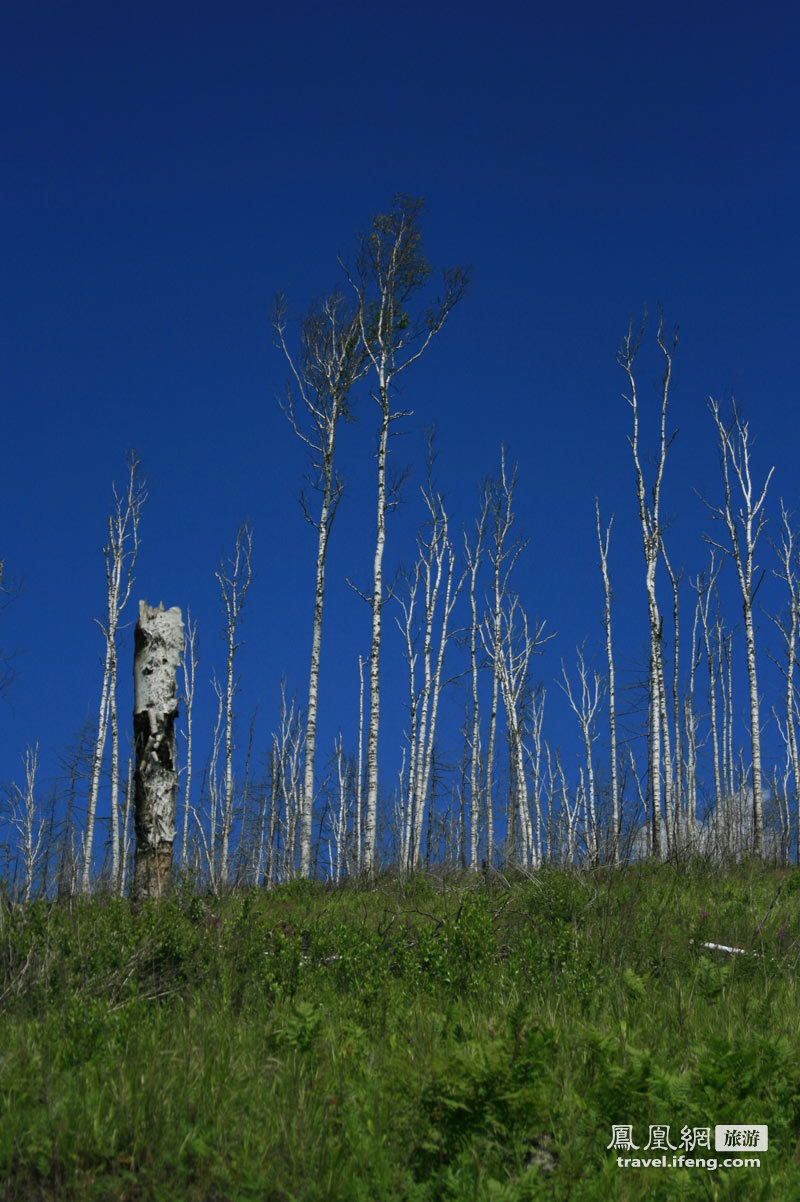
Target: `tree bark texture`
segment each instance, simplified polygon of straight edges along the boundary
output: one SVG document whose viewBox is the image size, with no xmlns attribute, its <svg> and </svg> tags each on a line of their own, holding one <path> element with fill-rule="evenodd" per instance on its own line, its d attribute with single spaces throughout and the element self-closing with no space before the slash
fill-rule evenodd
<svg viewBox="0 0 800 1202">
<path fill-rule="evenodd" d="M 169 889 L 175 833 L 177 774 L 175 770 L 175 736 L 174 725 L 178 710 L 176 675 L 184 645 L 184 632 L 180 608 L 153 608 L 141 600 L 134 641 L 134 735 L 136 762 L 135 775 L 135 820 L 136 842 L 133 890 L 134 902 L 165 896 Z"/>
</svg>

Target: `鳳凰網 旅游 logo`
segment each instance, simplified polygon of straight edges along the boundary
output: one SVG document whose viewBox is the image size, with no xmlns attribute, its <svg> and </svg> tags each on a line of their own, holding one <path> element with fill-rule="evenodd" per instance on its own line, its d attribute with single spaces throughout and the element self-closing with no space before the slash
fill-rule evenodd
<svg viewBox="0 0 800 1202">
<path fill-rule="evenodd" d="M 714 1124 L 712 1141 L 712 1126 L 683 1126 L 673 1139 L 670 1124 L 649 1124 L 646 1137 L 631 1123 L 612 1124 L 611 1139 L 606 1150 L 615 1151 L 618 1168 L 702 1168 L 713 1171 L 719 1168 L 760 1168 L 760 1157 L 753 1154 L 768 1151 L 768 1128 L 766 1124 Z"/>
</svg>

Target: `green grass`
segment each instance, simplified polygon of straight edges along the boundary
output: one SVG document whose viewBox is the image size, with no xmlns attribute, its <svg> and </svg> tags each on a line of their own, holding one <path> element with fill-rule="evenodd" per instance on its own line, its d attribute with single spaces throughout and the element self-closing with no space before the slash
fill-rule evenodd
<svg viewBox="0 0 800 1202">
<path fill-rule="evenodd" d="M 0 1199 L 238 1202 L 360 1200 L 514 1202 L 530 1199 L 800 1199 L 800 872 L 777 873 L 753 864 L 727 871 L 645 865 L 614 873 L 543 872 L 532 879 L 458 877 L 385 882 L 373 891 L 301 884 L 205 902 L 188 891 L 134 914 L 127 902 L 99 898 L 0 911 Z M 620 1169 L 610 1144 L 612 1123 L 632 1123 L 634 1142 L 645 1144 L 650 1124 L 668 1123 L 673 1145 L 684 1127 L 712 1127 L 722 1123 L 769 1123 L 770 1145 L 758 1169 Z M 730 957 L 700 949 L 702 940 L 744 945 L 760 955 Z M 755 933 L 782 881 L 783 888 L 761 932 Z"/>
</svg>

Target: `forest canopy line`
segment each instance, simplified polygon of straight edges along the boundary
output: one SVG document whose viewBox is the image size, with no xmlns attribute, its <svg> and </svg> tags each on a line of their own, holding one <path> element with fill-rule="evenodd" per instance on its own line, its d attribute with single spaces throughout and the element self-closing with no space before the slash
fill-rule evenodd
<svg viewBox="0 0 800 1202">
<path fill-rule="evenodd" d="M 435 415 L 414 410 L 414 389 L 471 284 L 466 267 L 434 271 L 423 242 L 423 201 L 398 194 L 340 261 L 340 284 L 314 300 L 298 323 L 281 293 L 270 321 L 289 379 L 280 401 L 287 423 L 280 432 L 307 452 L 309 493 L 301 495 L 302 514 L 315 533 L 313 596 L 292 596 L 291 604 L 310 618 L 305 666 L 296 663 L 293 679 L 264 682 L 280 698 L 266 749 L 236 706 L 246 662 L 241 623 L 258 621 L 257 536 L 251 521 L 241 523 L 215 569 L 226 661 L 219 677 L 199 671 L 198 628 L 190 597 L 163 599 L 182 608 L 182 650 L 175 685 L 178 714 L 171 810 L 159 823 L 161 852 L 187 882 L 212 893 L 308 878 L 339 881 L 436 867 L 493 870 L 611 864 L 644 856 L 797 859 L 800 764 L 796 665 L 800 600 L 798 525 L 772 474 L 753 454 L 755 433 L 735 402 L 708 401 L 709 462 L 719 455 L 702 488 L 709 521 L 697 534 L 706 566 L 690 576 L 671 541 L 670 463 L 676 438 L 670 407 L 680 340 L 662 316 L 630 323 L 617 348 L 633 484 L 629 498 L 642 543 L 621 547 L 601 494 L 586 517 L 597 530 L 597 595 L 587 602 L 587 639 L 575 649 L 558 640 L 558 614 L 536 616 L 537 598 L 517 589 L 519 559 L 537 551 L 517 517 L 521 453 L 498 445 L 495 473 L 476 485 L 476 511 L 459 520 L 439 478 L 433 429 L 416 499 L 399 464 L 395 446 L 413 418 L 432 429 Z M 144 463 L 131 451 L 122 481 L 114 483 L 103 552 L 106 587 L 96 714 L 64 758 L 64 773 L 56 783 L 41 778 L 40 740 L 21 750 L 21 769 L 3 792 L 0 874 L 14 900 L 130 889 L 142 807 L 129 713 L 119 705 L 119 686 L 132 667 L 120 655 L 121 631 L 130 620 L 141 536 L 152 516 Z M 340 713 L 333 745 L 320 743 L 320 707 L 339 701 L 339 682 L 325 672 L 325 649 L 342 616 L 325 612 L 329 553 L 349 471 L 340 430 L 356 417 L 375 426 L 370 466 L 374 542 L 347 548 L 354 623 L 367 614 L 369 633 L 353 670 L 360 684 L 356 709 Z M 637 557 L 642 554 L 640 606 L 648 634 L 638 696 L 621 686 L 615 617 L 615 556 Z M 403 661 L 405 727 L 401 745 L 389 754 L 381 712 Z M 397 507 L 414 503 L 422 515 L 414 544 L 401 546 L 393 524 Z M 562 696 L 570 714 L 571 746 L 547 729 L 551 695 Z M 199 693 L 211 690 L 215 715 L 212 730 L 199 729 L 195 717 Z M 536 675 L 546 645 L 561 662 L 553 681 Z M 661 365 L 655 404 L 642 358 L 653 352 Z M 25 567 L 0 560 L 0 590 L 7 572 L 23 576 Z M 0 692 L 13 695 L 13 685 L 0 656 Z M 595 608 L 602 616 L 602 638 L 589 632 Z M 158 735 L 148 755 L 167 747 Z M 387 548 L 401 566 L 387 569 Z M 658 431 L 654 446 L 642 428 Z"/>
</svg>

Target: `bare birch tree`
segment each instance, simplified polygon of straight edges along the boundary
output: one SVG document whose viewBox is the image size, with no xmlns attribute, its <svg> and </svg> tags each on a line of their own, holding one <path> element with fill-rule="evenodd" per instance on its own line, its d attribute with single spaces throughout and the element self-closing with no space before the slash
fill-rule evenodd
<svg viewBox="0 0 800 1202">
<path fill-rule="evenodd" d="M 35 798 L 39 748 L 38 743 L 27 748 L 24 759 L 25 781 L 24 790 L 15 781 L 12 785 L 12 825 L 16 831 L 23 869 L 22 900 L 26 903 L 31 900 L 33 883 L 41 853 L 44 834 L 44 825 L 38 810 Z"/>
<path fill-rule="evenodd" d="M 302 716 L 293 699 L 287 702 L 285 681 L 281 681 L 281 715 L 278 729 L 273 735 L 274 761 L 277 786 L 276 799 L 284 817 L 277 822 L 282 834 L 282 861 L 276 864 L 276 877 L 285 881 L 295 878 L 297 871 L 297 850 L 302 800 L 303 726 Z"/>
<path fill-rule="evenodd" d="M 524 709 L 530 693 L 529 669 L 531 657 L 538 648 L 552 636 L 544 636 L 545 621 L 534 620 L 532 628 L 517 596 L 511 596 L 501 611 L 499 654 L 497 658 L 500 691 L 505 713 L 512 781 L 511 804 L 508 823 L 510 852 L 514 825 L 519 822 L 521 855 L 520 861 L 523 868 L 538 867 L 540 862 L 540 847 L 535 838 L 529 803 L 530 797 L 525 767 L 525 728 Z M 481 633 L 487 653 L 495 654 L 494 614 L 490 613 L 485 620 Z M 537 716 L 534 712 L 533 723 L 535 727 Z"/>
<path fill-rule="evenodd" d="M 277 338 L 291 368 L 293 385 L 289 390 L 284 410 L 295 433 L 307 447 L 311 457 L 311 485 L 320 495 L 319 510 L 313 515 L 304 499 L 300 497 L 304 515 L 317 533 L 316 579 L 306 721 L 304 779 L 300 824 L 300 875 L 307 878 L 310 873 L 317 715 L 327 549 L 331 529 L 342 494 L 343 484 L 335 468 L 334 458 L 339 423 L 350 416 L 351 393 L 355 384 L 367 371 L 368 361 L 362 340 L 358 309 L 339 295 L 331 295 L 311 308 L 305 318 L 300 335 L 300 352 L 296 359 L 287 345 L 284 302 L 279 297 L 274 324 Z M 298 415 L 294 393 L 296 389 L 304 417 Z"/>
<path fill-rule="evenodd" d="M 543 754 L 546 750 L 542 737 L 546 692 L 540 685 L 532 694 L 530 705 L 529 739 L 525 749 L 531 769 L 531 814 L 533 844 L 536 849 L 536 865 L 541 865 L 550 851 L 549 836 L 546 841 L 543 828 L 542 801 L 544 787 Z"/>
<path fill-rule="evenodd" d="M 732 422 L 728 426 L 721 416 L 719 403 L 711 398 L 709 408 L 718 433 L 724 492 L 723 506 L 710 507 L 713 515 L 724 522 L 729 540 L 725 545 L 709 540 L 732 559 L 735 565 L 741 593 L 744 619 L 749 687 L 752 760 L 751 777 L 753 801 L 753 854 L 760 858 L 763 841 L 763 822 L 760 708 L 758 691 L 755 634 L 753 615 L 754 598 L 761 581 L 753 583 L 757 568 L 754 560 L 756 544 L 767 518 L 764 507 L 768 487 L 775 467 L 770 468 L 760 492 L 754 485 L 751 475 L 749 425 L 743 421 L 734 403 Z M 740 497 L 738 508 L 733 498 L 734 483 Z"/>
<path fill-rule="evenodd" d="M 519 555 L 527 544 L 527 540 L 509 539 L 514 520 L 513 501 L 518 472 L 517 464 L 509 473 L 506 467 L 505 447 L 501 447 L 500 477 L 488 483 L 488 517 L 490 528 L 487 553 L 492 572 L 492 585 L 489 602 L 490 612 L 480 633 L 492 665 L 492 691 L 486 759 L 485 790 L 487 845 L 487 864 L 492 866 L 494 855 L 494 833 L 493 810 L 495 746 L 502 670 L 503 648 L 502 614 L 511 573 Z"/>
<path fill-rule="evenodd" d="M 702 654 L 698 632 L 701 616 L 701 597 L 698 589 L 698 597 L 695 607 L 691 646 L 692 650 L 690 663 L 688 688 L 684 704 L 684 728 L 686 748 L 685 781 L 686 781 L 685 802 L 686 827 L 688 846 L 693 851 L 697 851 L 697 786 L 698 736 L 699 720 L 695 710 L 695 689 L 696 671 L 701 661 Z"/>
<path fill-rule="evenodd" d="M 726 629 L 718 612 L 716 623 L 717 672 L 720 682 L 722 702 L 722 757 L 723 787 L 722 804 L 719 810 L 720 821 L 728 824 L 725 829 L 730 831 L 734 828 L 725 814 L 726 809 L 734 805 L 734 758 L 732 669 L 733 657 L 732 652 L 733 632 Z"/>
<path fill-rule="evenodd" d="M 234 746 L 233 727 L 233 704 L 239 681 L 235 676 L 235 655 L 241 643 L 237 642 L 236 635 L 246 597 L 252 578 L 252 531 L 246 523 L 237 530 L 233 555 L 227 559 L 223 557 L 215 574 L 218 581 L 226 618 L 225 638 L 227 650 L 224 698 L 225 773 L 221 817 L 220 859 L 218 876 L 220 887 L 226 888 L 229 876 L 229 846 L 234 814 L 234 786 L 233 763 Z"/>
<path fill-rule="evenodd" d="M 576 698 L 568 675 L 562 660 L 562 671 L 563 683 L 559 682 L 579 722 L 584 746 L 586 776 L 583 794 L 585 804 L 587 849 L 591 863 L 596 866 L 599 860 L 599 837 L 596 808 L 595 778 L 593 756 L 593 744 L 596 740 L 595 723 L 601 695 L 599 674 L 594 671 L 591 683 L 582 648 L 578 650 L 578 675 L 580 683 L 580 697 Z"/>
<path fill-rule="evenodd" d="M 662 796 L 666 796 L 668 805 L 672 796 L 672 768 L 668 738 L 661 742 L 665 730 L 666 704 L 661 642 L 662 634 L 662 620 L 656 596 L 656 573 L 662 542 L 662 530 L 660 510 L 661 492 L 667 453 L 676 433 L 668 435 L 666 422 L 673 357 L 677 344 L 677 329 L 668 343 L 664 337 L 663 314 L 659 314 L 657 342 L 664 358 L 664 370 L 662 375 L 659 450 L 654 478 L 648 499 L 640 453 L 639 404 L 634 366 L 646 327 L 644 321 L 636 335 L 631 325 L 618 350 L 617 361 L 626 373 L 630 391 L 625 398 L 632 409 L 633 429 L 628 440 L 632 450 L 636 479 L 636 486 L 646 572 L 645 576 L 650 636 L 650 769 L 653 847 L 657 854 L 663 854 L 662 835 Z M 665 790 L 662 795 L 662 758 Z"/>
<path fill-rule="evenodd" d="M 464 536 L 464 548 L 469 586 L 470 615 L 469 642 L 471 684 L 471 735 L 469 737 L 470 837 L 469 866 L 474 869 L 478 867 L 478 851 L 480 830 L 481 796 L 480 780 L 481 773 L 480 719 L 478 681 L 479 666 L 477 653 L 480 627 L 477 597 L 477 579 L 483 555 L 483 539 L 489 511 L 489 492 L 487 484 L 483 490 L 481 509 L 475 524 L 474 544 L 470 544 L 465 531 Z"/>
<path fill-rule="evenodd" d="M 184 787 L 184 804 L 181 855 L 181 867 L 185 872 L 188 863 L 189 816 L 191 811 L 192 758 L 193 752 L 193 714 L 196 672 L 197 666 L 197 620 L 192 620 L 190 612 L 187 611 L 186 633 L 184 650 L 181 657 L 181 665 L 183 684 L 181 698 L 183 702 L 186 725 L 185 735 L 186 745 L 186 755 Z"/>
<path fill-rule="evenodd" d="M 717 699 L 717 682 L 718 678 L 716 650 L 714 641 L 716 622 L 712 625 L 710 614 L 710 602 L 719 572 L 719 566 L 715 564 L 715 558 L 712 550 L 708 574 L 700 574 L 692 586 L 697 593 L 697 609 L 701 621 L 705 654 L 709 680 L 709 701 L 715 795 L 715 809 L 723 806 L 724 788 L 720 759 L 720 738 Z"/>
<path fill-rule="evenodd" d="M 122 817 L 120 868 L 117 889 L 118 896 L 124 896 L 127 886 L 129 869 L 131 865 L 131 856 L 132 834 L 131 826 L 134 813 L 134 748 L 131 748 L 128 759 L 128 765 Z"/>
<path fill-rule="evenodd" d="M 601 531 L 599 500 L 595 498 L 596 527 L 604 589 L 604 624 L 606 651 L 608 668 L 609 726 L 611 785 L 612 832 L 612 861 L 616 865 L 619 861 L 620 814 L 616 722 L 616 696 L 614 658 L 613 653 L 611 600 L 612 596 L 608 566 L 608 557 L 613 515 L 603 535 Z"/>
<path fill-rule="evenodd" d="M 798 816 L 798 829 L 800 833 L 800 756 L 796 729 L 797 695 L 795 680 L 795 669 L 797 658 L 798 629 L 800 624 L 800 584 L 797 573 L 798 568 L 797 535 L 792 525 L 790 515 L 781 499 L 782 536 L 780 545 L 775 547 L 780 563 L 780 570 L 774 573 L 786 586 L 788 593 L 788 618 L 773 617 L 773 621 L 782 634 L 785 651 L 785 666 L 779 664 L 785 681 L 784 726 L 776 716 L 779 728 L 786 744 L 788 765 L 791 771 Z M 800 835 L 798 841 L 798 861 L 800 864 Z M 788 802 L 788 788 L 784 785 L 784 794 Z"/>
<path fill-rule="evenodd" d="M 403 864 L 405 869 L 420 867 L 422 827 L 431 774 L 439 701 L 443 686 L 442 673 L 445 652 L 450 634 L 450 620 L 463 579 L 453 582 L 455 557 L 448 530 L 448 518 L 441 496 L 435 492 L 429 472 L 428 488 L 421 491 L 429 515 L 427 524 L 418 534 L 418 556 L 410 582 L 407 600 L 401 602 L 404 618 L 401 628 L 405 638 L 410 685 L 410 726 L 408 783 L 402 845 Z M 416 681 L 417 633 L 421 636 L 422 681 L 418 690 Z M 415 623 L 417 596 L 421 585 L 422 609 L 418 629 Z"/>
<path fill-rule="evenodd" d="M 358 659 L 359 679 L 359 715 L 357 745 L 357 768 L 355 810 L 355 824 L 354 839 L 355 843 L 354 874 L 360 876 L 363 865 L 363 789 L 364 779 L 363 756 L 364 702 L 364 689 L 363 672 L 365 660 L 360 654 Z"/>
<path fill-rule="evenodd" d="M 671 583 L 673 598 L 673 654 L 672 687 L 674 746 L 673 771 L 673 793 L 667 797 L 669 829 L 668 841 L 672 847 L 678 838 L 683 797 L 682 792 L 682 744 L 681 731 L 680 680 L 679 670 L 680 660 L 679 595 L 680 578 L 674 572 L 662 540 L 661 548 L 662 556 Z M 665 747 L 669 745 L 669 724 L 667 716 L 666 690 L 662 688 L 662 728 L 664 732 Z"/>
<path fill-rule="evenodd" d="M 374 876 L 377 829 L 378 787 L 378 743 L 380 716 L 380 661 L 384 596 L 383 565 L 386 537 L 388 443 L 392 426 L 411 413 L 394 407 L 398 377 L 424 353 L 467 288 L 467 273 L 459 267 L 444 272 L 442 295 L 431 305 L 422 305 L 420 293 L 432 273 L 423 251 L 420 223 L 423 202 L 398 195 L 389 213 L 375 216 L 369 233 L 361 239 L 360 251 L 354 269 L 346 271 L 357 301 L 360 333 L 373 382 L 371 394 L 379 409 L 377 461 L 377 531 L 373 567 L 373 590 L 369 599 L 373 619 L 370 658 L 370 711 L 367 744 L 367 789 L 363 857 L 363 868 L 371 880 Z"/>
<path fill-rule="evenodd" d="M 147 495 L 145 486 L 140 477 L 140 461 L 131 451 L 128 456 L 128 476 L 126 488 L 121 494 L 113 484 L 114 507 L 108 518 L 108 540 L 104 548 L 107 587 L 105 620 L 95 619 L 105 640 L 105 658 L 98 723 L 89 789 L 81 882 L 82 893 L 89 893 L 90 886 L 95 824 L 102 766 L 109 726 L 112 737 L 111 788 L 112 886 L 116 888 L 120 874 L 119 785 L 119 741 L 116 696 L 118 664 L 117 636 L 122 613 L 130 597 L 139 543 L 139 527 L 141 511 Z"/>
<path fill-rule="evenodd" d="M 219 774 L 219 757 L 222 743 L 225 706 L 224 691 L 215 674 L 212 670 L 211 685 L 217 700 L 216 718 L 204 778 L 204 787 L 202 791 L 208 798 L 208 837 L 206 837 L 201 818 L 196 809 L 192 810 L 195 820 L 208 875 L 209 887 L 216 895 L 219 884 L 219 868 L 217 847 L 219 816 L 224 804 L 224 783 L 220 785 Z"/>
</svg>

